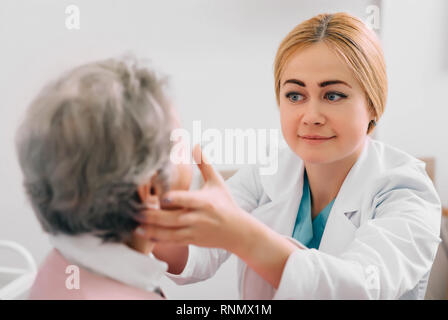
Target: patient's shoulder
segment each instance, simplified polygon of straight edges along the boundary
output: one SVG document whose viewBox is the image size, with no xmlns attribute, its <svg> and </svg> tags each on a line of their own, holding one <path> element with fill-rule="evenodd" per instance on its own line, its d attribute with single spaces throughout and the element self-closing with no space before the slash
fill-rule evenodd
<svg viewBox="0 0 448 320">
<path fill-rule="evenodd" d="M 163 299 L 160 295 L 124 284 L 113 279 L 92 272 L 80 266 L 72 264 L 57 250 L 53 249 L 48 255 L 40 267 L 37 275 L 32 287 L 28 298 L 32 300 L 156 300 Z"/>
</svg>

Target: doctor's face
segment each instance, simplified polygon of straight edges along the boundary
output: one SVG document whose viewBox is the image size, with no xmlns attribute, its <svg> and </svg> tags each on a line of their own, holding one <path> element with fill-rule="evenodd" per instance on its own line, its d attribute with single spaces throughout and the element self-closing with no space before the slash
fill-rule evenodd
<svg viewBox="0 0 448 320">
<path fill-rule="evenodd" d="M 307 48 L 300 50 L 292 55 L 287 62 L 280 80 L 279 105 L 282 130 L 283 136 L 291 149 L 306 162 L 313 163 L 329 163 L 343 159 L 361 150 L 367 135 L 368 122 L 374 117 L 369 115 L 365 94 L 347 65 L 322 41 Z"/>
</svg>

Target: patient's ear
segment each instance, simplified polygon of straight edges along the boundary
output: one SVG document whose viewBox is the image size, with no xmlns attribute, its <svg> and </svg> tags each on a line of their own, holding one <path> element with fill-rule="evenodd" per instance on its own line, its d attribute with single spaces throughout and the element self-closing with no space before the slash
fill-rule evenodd
<svg viewBox="0 0 448 320">
<path fill-rule="evenodd" d="M 161 194 L 161 189 L 159 185 L 157 183 L 157 173 L 152 176 L 152 177 L 149 182 L 146 183 L 139 186 L 138 187 L 137 189 L 141 202 L 144 203 L 148 201 L 149 197 L 154 196 L 160 196 Z"/>
</svg>

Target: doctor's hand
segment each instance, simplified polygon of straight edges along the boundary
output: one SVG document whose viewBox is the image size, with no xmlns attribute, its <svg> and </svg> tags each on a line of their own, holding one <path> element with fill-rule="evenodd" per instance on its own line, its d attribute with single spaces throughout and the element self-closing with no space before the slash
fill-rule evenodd
<svg viewBox="0 0 448 320">
<path fill-rule="evenodd" d="M 261 224 L 238 206 L 233 199 L 222 177 L 206 160 L 202 154 L 200 147 L 198 145 L 194 148 L 193 155 L 205 182 L 201 190 L 193 191 L 172 191 L 165 194 L 162 200 L 162 209 L 149 208 L 144 213 L 144 219 L 137 231 L 144 238 L 162 243 L 181 245 L 193 244 L 198 246 L 222 248 L 235 253 L 243 249 L 244 245 L 250 246 L 253 238 L 250 237 L 250 225 Z M 163 210 L 174 207 L 178 210 Z"/>
<path fill-rule="evenodd" d="M 175 244 L 182 255 L 189 254 L 186 245 L 191 244 L 198 246 L 224 249 L 235 254 L 263 278 L 271 284 L 274 288 L 278 288 L 284 267 L 290 254 L 298 248 L 294 244 L 283 236 L 277 233 L 240 208 L 236 204 L 222 178 L 204 158 L 200 149 L 197 145 L 192 153 L 205 181 L 203 188 L 197 191 L 172 191 L 165 194 L 161 204 L 163 209 L 149 209 L 145 211 L 143 220 L 137 229 L 137 233 L 142 237 L 148 240 L 155 241 L 163 246 Z M 178 273 L 183 270 L 187 258 L 183 256 L 183 263 L 176 267 Z M 178 208 L 175 210 L 164 210 L 164 208 Z"/>
</svg>

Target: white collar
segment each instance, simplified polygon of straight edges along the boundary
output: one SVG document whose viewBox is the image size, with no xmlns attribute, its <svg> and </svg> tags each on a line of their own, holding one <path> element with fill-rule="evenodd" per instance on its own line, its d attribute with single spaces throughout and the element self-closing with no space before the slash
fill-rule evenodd
<svg viewBox="0 0 448 320">
<path fill-rule="evenodd" d="M 102 243 L 101 239 L 92 235 L 84 235 L 72 236 L 59 234 L 57 235 L 50 235 L 50 241 L 55 248 L 68 260 L 94 272 L 103 275 L 131 286 L 143 289 L 149 291 L 155 291 L 159 286 L 160 280 L 169 267 L 166 263 L 156 259 L 152 253 L 145 255 L 134 250 L 121 243 Z"/>
<path fill-rule="evenodd" d="M 298 156 L 287 146 L 285 146 L 279 150 L 278 163 L 278 169 L 276 173 L 271 175 L 260 175 L 260 179 L 264 190 L 271 200 L 277 200 L 287 198 L 293 194 L 297 195 L 302 193 L 303 185 L 304 170 L 305 168 L 303 160 Z M 373 143 L 379 143 L 371 138 L 370 136 L 367 136 L 363 149 L 354 166 L 352 167 L 360 166 L 365 160 L 367 152 Z"/>
</svg>

